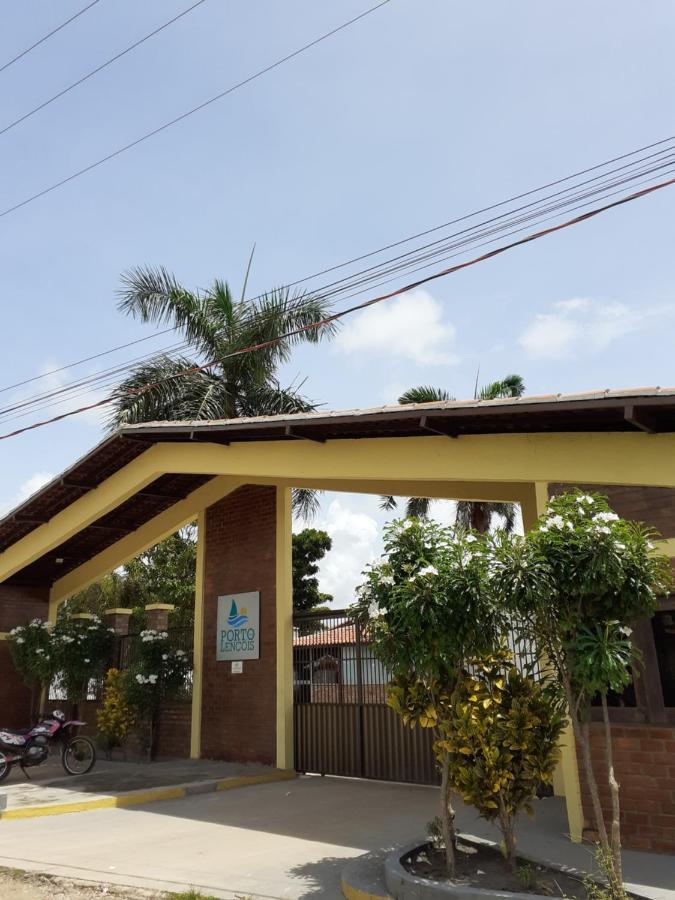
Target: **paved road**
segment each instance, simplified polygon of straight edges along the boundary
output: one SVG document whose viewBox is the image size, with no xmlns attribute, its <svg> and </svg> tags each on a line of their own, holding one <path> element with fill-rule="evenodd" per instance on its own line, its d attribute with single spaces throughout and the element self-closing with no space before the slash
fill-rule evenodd
<svg viewBox="0 0 675 900">
<path fill-rule="evenodd" d="M 193 886 L 218 897 L 287 898 L 338 900 L 341 868 L 348 859 L 368 851 L 403 844 L 421 835 L 436 811 L 437 791 L 429 788 L 306 776 L 295 781 L 251 787 L 219 794 L 202 795 L 125 810 L 113 809 L 48 818 L 0 822 L 0 865 L 46 871 L 56 874 L 173 891 Z M 573 866 L 585 866 L 590 860 L 588 848 L 571 845 L 563 836 L 564 819 L 561 801 L 552 798 L 538 803 L 536 823 L 524 821 L 520 828 L 522 850 L 532 849 Z M 646 885 L 646 894 L 658 900 L 675 900 L 675 862 L 675 857 L 627 853 L 625 867 L 627 881 Z M 477 821 L 471 810 L 458 810 L 459 826 L 474 834 L 490 835 L 489 827 Z"/>
</svg>

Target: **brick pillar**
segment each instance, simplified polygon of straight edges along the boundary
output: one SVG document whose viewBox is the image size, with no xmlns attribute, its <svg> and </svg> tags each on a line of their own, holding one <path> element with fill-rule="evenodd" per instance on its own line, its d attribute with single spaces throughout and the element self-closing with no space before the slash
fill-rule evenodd
<svg viewBox="0 0 675 900">
<path fill-rule="evenodd" d="M 157 603 L 153 603 L 145 606 L 147 616 L 146 620 L 148 629 L 159 631 L 166 631 L 168 627 L 168 621 L 169 613 L 175 608 L 173 604 Z"/>
<path fill-rule="evenodd" d="M 129 633 L 130 621 L 130 617 L 132 613 L 132 609 L 122 608 L 109 608 L 104 611 L 105 620 L 109 628 L 112 628 L 116 636 L 124 636 Z"/>
<path fill-rule="evenodd" d="M 47 619 L 49 588 L 38 586 L 18 586 L 1 584 L 0 592 L 0 726 L 14 728 L 24 727 L 28 726 L 39 705 L 39 692 L 33 697 L 14 667 L 10 653 L 7 635 L 15 626 L 28 624 L 33 618 Z"/>
<path fill-rule="evenodd" d="M 258 762 L 274 766 L 277 757 L 276 560 L 276 487 L 248 485 L 238 489 L 207 509 L 204 568 L 203 651 L 203 673 L 201 757 L 238 762 Z M 260 593 L 260 659 L 245 659 L 241 673 L 233 672 L 231 662 L 216 660 L 218 596 L 256 591 Z"/>
</svg>

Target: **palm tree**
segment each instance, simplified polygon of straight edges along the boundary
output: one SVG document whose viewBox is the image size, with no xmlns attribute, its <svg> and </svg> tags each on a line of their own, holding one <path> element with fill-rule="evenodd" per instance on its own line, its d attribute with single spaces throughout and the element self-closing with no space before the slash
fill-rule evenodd
<svg viewBox="0 0 675 900">
<path fill-rule="evenodd" d="M 206 290 L 192 291 L 184 287 L 165 268 L 139 267 L 123 275 L 118 309 L 146 323 L 174 327 L 195 356 L 159 354 L 137 367 L 115 390 L 110 426 L 115 428 L 123 424 L 163 420 L 204 420 L 313 411 L 315 405 L 300 393 L 301 385 L 282 387 L 277 378 L 278 367 L 289 360 L 293 348 L 303 342 L 317 343 L 335 333 L 335 323 L 322 322 L 330 312 L 329 303 L 323 298 L 284 288 L 273 290 L 251 301 L 235 300 L 227 283 L 218 279 Z M 317 509 L 316 493 L 300 489 L 293 494 L 295 512 L 309 516 Z M 253 352 L 241 353 L 245 348 L 264 345 Z M 301 330 L 317 322 L 323 323 L 317 327 Z"/>
<path fill-rule="evenodd" d="M 515 523 L 515 507 L 513 503 L 497 502 L 457 501 L 456 525 L 487 533 L 494 513 L 504 517 L 504 526 L 507 531 L 512 531 Z M 512 374 L 502 379 L 485 385 L 476 392 L 476 399 L 487 400 L 522 396 L 525 390 L 524 380 L 520 375 Z M 398 402 L 402 404 L 424 403 L 440 401 L 450 401 L 456 399 L 445 390 L 431 386 L 419 386 L 408 390 L 400 396 Z M 406 505 L 406 515 L 415 518 L 424 518 L 428 516 L 433 498 L 408 498 Z M 382 497 L 381 508 L 388 511 L 396 509 L 397 501 L 393 496 Z"/>
</svg>

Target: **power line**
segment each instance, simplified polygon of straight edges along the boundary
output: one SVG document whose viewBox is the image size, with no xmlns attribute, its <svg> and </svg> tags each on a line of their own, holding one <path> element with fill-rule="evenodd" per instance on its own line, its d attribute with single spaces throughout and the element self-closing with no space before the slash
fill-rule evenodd
<svg viewBox="0 0 675 900">
<path fill-rule="evenodd" d="M 281 289 L 288 289 L 314 279 L 320 276 L 346 267 L 432 233 L 502 207 L 516 201 L 542 192 L 551 188 L 637 155 L 653 148 L 675 141 L 675 135 L 625 153 L 535 188 L 467 214 L 386 245 L 377 249 L 287 283 Z M 1 394 L 79 366 L 174 331 L 175 327 L 171 327 L 100 352 L 41 374 L 1 388 Z M 674 151 L 675 145 L 624 166 L 618 167 L 581 184 L 592 182 L 630 167 L 642 164 L 645 160 Z M 393 260 L 401 259 L 421 250 L 434 246 L 448 239 L 504 217 L 499 216 L 436 241 L 424 245 L 416 250 L 397 256 Z M 316 289 L 313 294 L 324 294 L 328 288 L 353 279 L 358 275 L 380 268 L 382 263 Z M 533 206 L 566 192 L 569 188 L 539 200 L 533 204 L 527 204 L 519 209 Z M 151 358 L 162 352 L 173 351 L 173 347 L 155 351 L 145 358 Z M 250 299 L 251 303 L 263 298 L 262 294 Z M 184 342 L 185 349 L 189 346 Z"/>
<path fill-rule="evenodd" d="M 314 301 L 316 293 L 333 300 L 340 294 L 346 299 L 365 293 L 367 289 L 378 288 L 398 279 L 404 269 L 412 273 L 430 268 L 435 262 L 447 260 L 460 255 L 461 248 L 489 246 L 500 237 L 512 236 L 523 231 L 532 221 L 545 222 L 556 218 L 559 211 L 567 208 L 573 211 L 587 207 L 600 196 L 607 199 L 620 193 L 616 188 L 632 182 L 637 185 L 647 183 L 642 176 L 662 170 L 671 171 L 675 165 L 675 155 L 664 150 L 629 165 L 640 167 L 626 174 L 626 166 L 621 166 L 542 198 L 536 203 L 519 207 L 508 214 L 492 218 L 456 233 L 461 239 L 448 244 L 445 237 L 443 246 L 435 248 L 432 252 L 419 253 L 419 247 L 410 260 L 390 266 L 388 261 L 365 270 L 367 277 L 360 277 L 364 273 L 355 273 L 340 287 L 329 290 L 320 288 L 300 304 L 300 308 Z M 137 357 L 122 364 L 87 376 L 41 394 L 27 398 L 0 409 L 0 421 L 23 418 L 27 415 L 51 407 L 58 406 L 111 384 L 138 363 L 150 365 L 162 355 L 185 351 L 190 347 L 190 342 L 184 340 L 146 356 Z M 243 319 L 244 325 L 265 319 L 265 313 L 256 312 Z M 592 188 L 581 192 L 578 188 L 591 182 L 599 182 Z M 667 156 L 656 162 L 649 160 L 668 152 Z M 624 172 L 619 178 L 610 177 L 619 172 Z M 517 216 L 523 209 L 529 209 L 526 214 Z M 394 278 L 382 278 L 394 272 Z M 556 199 L 555 204 L 547 203 L 551 199 Z M 499 224 L 495 225 L 496 220 L 505 220 Z M 568 194 L 560 200 L 560 194 Z"/>
<path fill-rule="evenodd" d="M 496 257 L 506 252 L 586 221 L 603 213 L 675 184 L 675 178 L 671 178 L 581 214 L 575 217 L 491 250 L 479 256 L 454 265 L 398 288 L 342 310 L 316 322 L 306 324 L 277 337 L 233 352 L 229 356 L 234 357 L 261 350 L 285 340 L 323 327 L 344 317 L 413 290 L 425 284 Z M 0 436 L 1 441 L 113 402 L 114 396 L 21 428 Z M 193 366 L 159 381 L 129 390 L 129 394 L 143 394 L 171 380 L 207 370 L 223 360 L 217 359 L 198 366 Z"/>
<path fill-rule="evenodd" d="M 392 247 L 396 247 L 412 241 L 422 235 L 429 234 L 442 228 L 474 218 L 484 212 L 491 211 L 520 199 L 540 193 L 549 188 L 570 181 L 575 178 L 606 167 L 612 164 L 674 140 L 675 138 L 665 138 L 585 169 L 515 196 L 454 219 L 442 226 L 436 226 L 357 257 L 286 284 L 280 289 L 285 290 L 313 279 L 321 274 L 343 268 L 354 262 L 374 256 Z M 364 273 L 375 272 L 373 279 L 381 278 L 383 266 L 395 261 L 410 257 L 414 254 L 440 244 L 452 237 L 469 233 L 488 224 L 513 215 L 514 212 L 539 205 L 547 200 L 563 195 L 571 190 L 575 190 L 581 185 L 577 185 L 539 199 L 534 203 L 527 204 L 500 216 L 485 220 L 473 226 L 422 246 L 389 260 L 323 286 L 312 291 L 313 295 L 319 294 L 324 295 L 334 286 L 344 284 L 344 290 L 351 290 L 356 283 L 355 279 Z M 173 326 L 154 333 L 91 355 L 43 373 L 0 388 L 0 394 L 13 390 L 120 351 L 175 331 Z M 602 179 L 631 167 L 642 165 L 645 161 L 664 154 L 671 154 L 675 146 L 671 146 L 623 166 L 618 167 L 581 183 L 586 184 Z M 155 358 L 158 353 L 176 351 L 176 345 L 154 351 L 145 358 Z M 251 299 L 251 304 L 265 295 L 261 294 Z M 189 343 L 183 342 L 179 346 L 183 349 L 187 349 Z M 636 171 L 630 177 L 641 175 L 643 171 Z M 417 260 L 411 259 L 408 267 Z M 333 290 L 332 295 L 343 291 Z M 362 292 L 358 291 L 350 297 Z M 419 271 L 418 267 L 412 271 Z M 378 285 L 387 282 L 378 282 Z"/>
<path fill-rule="evenodd" d="M 78 18 L 98 3 L 100 0 L 93 0 L 91 2 L 76 13 L 37 41 L 0 67 L 0 72 L 4 71 L 64 28 L 69 24 Z"/>
<path fill-rule="evenodd" d="M 0 212 L 0 219 L 69 183 L 83 175 L 97 168 L 211 105 L 270 72 L 347 28 L 391 2 L 391 0 L 382 0 L 362 13 L 361 13 L 270 64 L 205 101 L 157 127 L 131 142 L 120 147 L 103 157 Z"/>
<path fill-rule="evenodd" d="M 115 55 L 32 109 L 14 120 L 0 130 L 0 135 L 4 134 L 85 82 L 147 41 L 203 4 L 207 0 L 198 0 L 195 3 Z"/>
</svg>

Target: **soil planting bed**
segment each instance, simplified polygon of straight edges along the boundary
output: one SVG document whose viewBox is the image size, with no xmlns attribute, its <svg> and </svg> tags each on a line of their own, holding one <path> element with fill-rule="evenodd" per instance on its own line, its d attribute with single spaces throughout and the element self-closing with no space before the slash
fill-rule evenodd
<svg viewBox="0 0 675 900">
<path fill-rule="evenodd" d="M 521 894 L 527 893 L 571 900 L 586 900 L 587 894 L 582 882 L 576 877 L 524 860 L 519 860 L 517 873 L 508 873 L 503 856 L 495 847 L 480 844 L 470 845 L 460 840 L 456 854 L 456 874 L 453 884 L 490 891 L 508 891 Z M 436 849 L 430 843 L 419 847 L 401 857 L 401 865 L 413 876 L 446 882 L 444 851 Z"/>
</svg>

